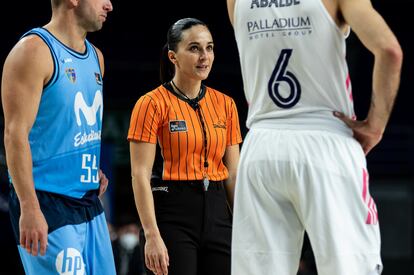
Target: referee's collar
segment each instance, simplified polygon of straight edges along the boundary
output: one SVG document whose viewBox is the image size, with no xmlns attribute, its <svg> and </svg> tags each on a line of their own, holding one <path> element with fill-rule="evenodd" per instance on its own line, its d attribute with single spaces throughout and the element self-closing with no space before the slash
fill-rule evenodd
<svg viewBox="0 0 414 275">
<path fill-rule="evenodd" d="M 202 99 L 203 99 L 206 93 L 206 86 L 203 84 L 202 83 L 200 88 L 201 90 L 199 94 L 196 98 L 192 99 L 187 98 L 180 94 L 175 91 L 170 82 L 167 82 L 163 84 L 164 87 L 173 94 L 182 100 L 186 102 L 191 106 L 195 103 L 197 103 Z"/>
</svg>

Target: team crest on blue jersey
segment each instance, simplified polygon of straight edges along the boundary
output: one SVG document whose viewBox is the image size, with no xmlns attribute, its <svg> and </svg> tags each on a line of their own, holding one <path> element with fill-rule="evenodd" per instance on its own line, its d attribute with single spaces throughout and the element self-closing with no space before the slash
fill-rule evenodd
<svg viewBox="0 0 414 275">
<path fill-rule="evenodd" d="M 95 73 L 95 79 L 98 85 L 102 85 L 102 78 L 100 73 L 96 73 L 95 71 L 94 75 Z"/>
<path fill-rule="evenodd" d="M 74 83 L 76 82 L 76 74 L 75 69 L 71 68 L 66 68 L 65 71 L 66 75 L 71 82 Z"/>
<path fill-rule="evenodd" d="M 176 132 L 187 132 L 187 128 L 186 121 L 184 120 L 171 120 L 173 121 L 169 121 L 169 128 L 171 133 Z"/>
</svg>

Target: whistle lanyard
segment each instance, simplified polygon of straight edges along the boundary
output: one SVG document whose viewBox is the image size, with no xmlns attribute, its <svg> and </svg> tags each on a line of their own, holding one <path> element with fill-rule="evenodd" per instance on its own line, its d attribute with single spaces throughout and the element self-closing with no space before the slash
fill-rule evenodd
<svg viewBox="0 0 414 275">
<path fill-rule="evenodd" d="M 198 108 L 196 109 L 196 113 L 197 113 L 202 127 L 203 137 L 204 160 L 203 179 L 203 183 L 204 191 L 206 191 L 208 190 L 209 182 L 207 174 L 207 170 L 209 165 L 207 157 L 207 134 L 205 124 L 202 113 L 201 108 L 199 105 L 198 103 Z"/>
<path fill-rule="evenodd" d="M 202 88 L 200 86 L 200 90 L 199 93 L 196 98 L 192 99 L 191 99 L 177 87 L 175 83 L 171 80 L 171 85 L 176 92 L 186 99 L 190 106 L 196 113 L 200 121 L 201 126 L 202 130 L 204 160 L 203 169 L 203 187 L 204 191 L 208 191 L 209 181 L 207 171 L 209 165 L 207 157 L 207 134 L 205 122 L 203 118 L 203 116 L 200 104 L 199 105 L 200 96 L 202 92 Z"/>
</svg>

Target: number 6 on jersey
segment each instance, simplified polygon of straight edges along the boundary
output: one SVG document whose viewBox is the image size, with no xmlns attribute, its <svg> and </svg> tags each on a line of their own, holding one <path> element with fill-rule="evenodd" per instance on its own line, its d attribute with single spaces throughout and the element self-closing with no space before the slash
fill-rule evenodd
<svg viewBox="0 0 414 275">
<path fill-rule="evenodd" d="M 291 49 L 283 49 L 278 59 L 275 67 L 273 71 L 270 79 L 268 83 L 268 91 L 271 98 L 278 107 L 286 109 L 292 107 L 297 104 L 300 98 L 301 94 L 301 87 L 299 82 L 295 76 L 289 71 L 287 71 L 287 66 L 293 50 Z M 281 94 L 280 90 L 280 85 L 283 81 L 288 84 L 290 89 L 290 93 L 286 96 Z"/>
</svg>

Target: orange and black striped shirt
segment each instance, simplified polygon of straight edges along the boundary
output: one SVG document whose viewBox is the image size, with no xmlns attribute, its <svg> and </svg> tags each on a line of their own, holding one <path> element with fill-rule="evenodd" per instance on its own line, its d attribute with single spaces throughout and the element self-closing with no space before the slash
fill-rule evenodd
<svg viewBox="0 0 414 275">
<path fill-rule="evenodd" d="M 163 159 L 163 180 L 199 180 L 203 178 L 203 172 L 207 172 L 208 179 L 217 181 L 227 179 L 229 174 L 222 160 L 227 146 L 238 144 L 242 141 L 237 109 L 234 100 L 230 97 L 214 89 L 203 85 L 199 98 L 200 113 L 191 107 L 189 100 L 176 93 L 169 84 L 164 84 L 139 98 L 132 112 L 128 136 L 128 140 L 146 142 L 154 144 L 158 141 Z M 207 155 L 208 168 L 204 168 L 205 155 Z M 206 139 L 202 137 L 204 132 L 202 126 L 204 120 Z M 203 149 L 206 142 L 207 150 Z"/>
</svg>

